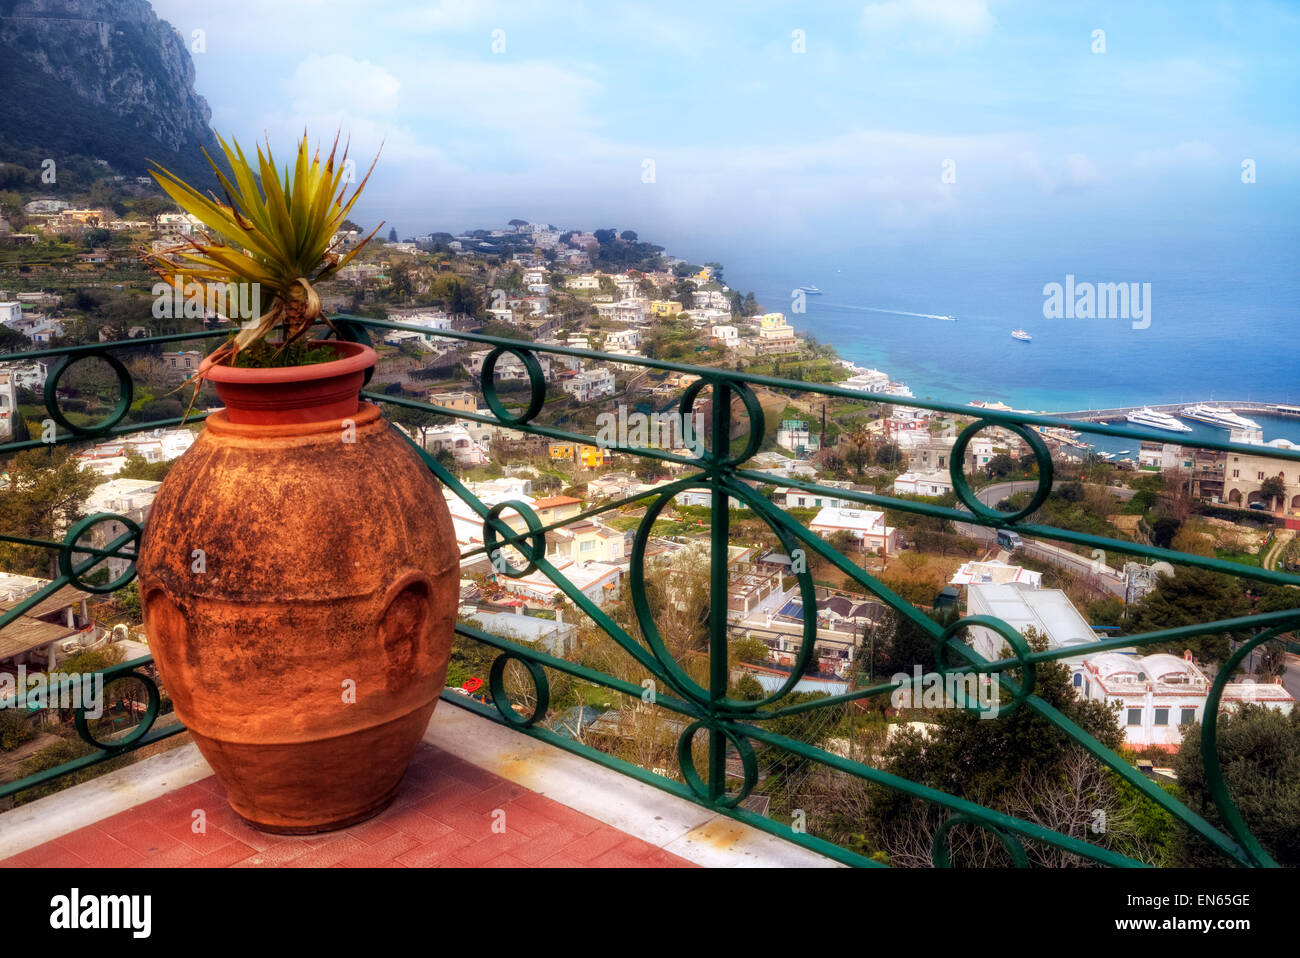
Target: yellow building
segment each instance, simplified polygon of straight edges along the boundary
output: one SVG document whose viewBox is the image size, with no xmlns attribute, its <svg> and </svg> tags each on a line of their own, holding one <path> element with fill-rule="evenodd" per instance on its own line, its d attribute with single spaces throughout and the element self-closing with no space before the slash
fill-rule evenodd
<svg viewBox="0 0 1300 958">
<path fill-rule="evenodd" d="M 583 468 L 591 469 L 599 468 L 612 462 L 612 453 L 608 450 L 594 445 L 580 444 L 565 442 L 551 442 L 549 446 L 549 457 L 553 460 L 570 460 Z"/>
<path fill-rule="evenodd" d="M 583 444 L 578 448 L 577 459 L 582 468 L 591 469 L 599 468 L 612 462 L 613 456 L 610 450 L 596 446 Z"/>
<path fill-rule="evenodd" d="M 713 268 L 706 266 L 701 268 L 699 272 L 695 274 L 694 279 L 700 282 L 706 283 L 711 281 L 713 277 Z"/>
<path fill-rule="evenodd" d="M 472 393 L 464 391 L 443 392 L 432 390 L 428 393 L 427 400 L 432 404 L 459 411 L 477 412 L 477 399 Z"/>
<path fill-rule="evenodd" d="M 648 309 L 651 315 L 659 317 L 666 317 L 678 314 L 683 310 L 681 303 L 674 301 L 669 301 L 651 300 L 648 305 Z"/>
<path fill-rule="evenodd" d="M 581 512 L 583 500 L 565 495 L 534 500 L 533 507 L 535 512 L 543 524 L 547 525 L 576 516 Z"/>
</svg>

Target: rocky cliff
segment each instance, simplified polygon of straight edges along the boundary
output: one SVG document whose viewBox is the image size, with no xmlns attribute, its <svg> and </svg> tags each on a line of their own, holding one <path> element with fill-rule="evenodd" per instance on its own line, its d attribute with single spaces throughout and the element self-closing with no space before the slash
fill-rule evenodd
<svg viewBox="0 0 1300 958">
<path fill-rule="evenodd" d="M 195 73 L 187 42 L 171 25 L 157 17 L 147 0 L 0 0 L 0 160 L 27 162 L 38 153 L 55 157 L 68 152 L 105 160 L 122 172 L 145 172 L 148 157 L 189 176 L 208 172 L 198 148 L 215 149 L 207 102 L 193 90 Z"/>
</svg>

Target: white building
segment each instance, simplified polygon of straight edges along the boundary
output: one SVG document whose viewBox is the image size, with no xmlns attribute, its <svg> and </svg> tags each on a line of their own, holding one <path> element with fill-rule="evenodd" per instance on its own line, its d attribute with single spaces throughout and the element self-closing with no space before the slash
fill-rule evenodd
<svg viewBox="0 0 1300 958">
<path fill-rule="evenodd" d="M 454 423 L 450 425 L 427 430 L 422 433 L 423 446 L 426 451 L 434 454 L 445 449 L 451 452 L 458 464 L 471 466 L 484 465 L 490 461 L 488 453 L 461 423 Z"/>
<path fill-rule="evenodd" d="M 791 487 L 779 487 L 773 491 L 773 503 L 788 508 L 814 508 L 821 509 L 825 507 L 840 509 L 853 509 L 861 506 L 856 501 L 824 493 L 815 493 Z M 826 480 L 823 485 L 833 486 L 840 485 Z M 842 488 L 848 488 L 849 483 L 843 483 Z"/>
<path fill-rule="evenodd" d="M 601 606 L 616 596 L 622 573 L 621 567 L 595 562 L 577 562 L 572 560 L 560 559 L 552 563 L 556 570 L 567 579 L 594 604 Z M 530 601 L 547 605 L 553 604 L 557 596 L 563 596 L 562 590 L 543 573 L 539 570 L 517 579 L 499 575 L 496 580 L 505 590 Z"/>
<path fill-rule="evenodd" d="M 43 388 L 48 376 L 48 364 L 43 361 L 32 361 L 27 363 L 7 365 L 7 370 L 11 377 L 15 387 L 39 390 Z"/>
<path fill-rule="evenodd" d="M 623 323 L 642 324 L 646 322 L 648 309 L 646 301 L 641 299 L 625 299 L 617 302 L 601 303 L 596 304 L 597 313 L 600 318 Z"/>
<path fill-rule="evenodd" d="M 185 429 L 156 429 L 148 432 L 133 434 L 112 442 L 98 444 L 77 454 L 78 463 L 81 467 L 105 476 L 115 476 L 126 464 L 128 455 L 137 455 L 151 463 L 168 462 L 180 457 L 195 442 L 195 433 Z"/>
<path fill-rule="evenodd" d="M 806 458 L 812 453 L 819 449 L 820 443 L 817 434 L 810 429 L 808 422 L 799 420 L 783 420 L 780 425 L 776 434 L 776 443 L 783 448 L 791 450 Z"/>
<path fill-rule="evenodd" d="M 625 329 L 612 331 L 605 336 L 604 347 L 606 351 L 616 349 L 633 350 L 640 346 L 642 339 L 642 333 L 640 329 L 633 327 Z"/>
<path fill-rule="evenodd" d="M 486 503 L 493 504 L 499 501 L 525 499 L 531 496 L 532 488 L 532 480 L 526 477 L 501 477 L 479 482 L 466 482 L 465 484 L 469 491 Z"/>
<path fill-rule="evenodd" d="M 1042 572 L 1033 571 L 996 560 L 986 562 L 972 561 L 964 563 L 949 582 L 953 585 L 994 584 L 1023 583 L 1036 590 L 1041 587 Z"/>
<path fill-rule="evenodd" d="M 1022 634 L 1029 627 L 1046 638 L 1049 648 L 1085 647 L 1098 640 L 1093 630 L 1062 590 L 1037 588 L 1030 581 L 1000 582 L 970 582 L 967 595 L 967 610 L 969 615 L 987 615 L 1000 619 Z M 972 626 L 969 631 L 971 646 L 983 657 L 991 660 L 1001 658 L 1005 640 L 1000 634 L 981 626 Z M 1066 659 L 1067 664 L 1082 662 L 1082 656 L 1076 659 Z"/>
<path fill-rule="evenodd" d="M 843 362 L 851 374 L 850 378 L 838 384 L 840 387 L 871 393 L 884 393 L 890 381 L 887 373 L 874 369 L 864 369 L 847 362 Z"/>
<path fill-rule="evenodd" d="M 522 361 L 513 353 L 505 352 L 498 356 L 494 369 L 494 377 L 498 382 L 515 380 L 528 381 L 527 370 Z M 466 361 L 466 368 L 475 378 L 481 378 L 483 365 L 492 350 L 485 349 L 472 352 Z M 541 368 L 544 380 L 550 381 L 551 376 L 551 359 L 539 353 L 533 353 Z"/>
<path fill-rule="evenodd" d="M 947 472 L 906 472 L 899 475 L 894 481 L 893 490 L 895 494 L 902 494 L 928 496 L 941 496 L 953 491 L 953 485 Z"/>
<path fill-rule="evenodd" d="M 16 376 L 10 372 L 0 372 L 0 440 L 7 441 L 14 439 L 17 420 L 20 414 L 18 408 Z"/>
<path fill-rule="evenodd" d="M 897 529 L 885 526 L 884 513 L 880 511 L 824 507 L 809 525 L 810 530 L 828 539 L 837 532 L 847 531 L 865 551 L 895 551 L 897 547 Z"/>
<path fill-rule="evenodd" d="M 100 484 L 93 489 L 84 506 L 85 514 L 110 513 L 125 517 L 142 526 L 146 520 L 161 482 L 136 479 L 115 478 Z M 97 524 L 92 531 L 92 544 L 98 548 L 105 548 L 128 530 L 121 522 L 110 521 Z M 131 560 L 125 558 L 111 557 L 97 569 L 107 567 L 109 571 L 109 581 L 114 581 L 126 572 Z"/>
<path fill-rule="evenodd" d="M 712 338 L 720 341 L 722 345 L 729 349 L 734 349 L 739 343 L 739 334 L 737 328 L 731 325 L 712 325 L 710 334 Z"/>
<path fill-rule="evenodd" d="M 1142 440 L 1139 452 L 1139 468 L 1158 470 L 1162 472 L 1177 470 L 1191 471 L 1194 466 L 1194 451 L 1172 443 L 1159 443 Z"/>
<path fill-rule="evenodd" d="M 615 394 L 615 379 L 613 371 L 603 366 L 584 370 L 562 384 L 562 389 L 577 400 L 584 403 Z"/>
<path fill-rule="evenodd" d="M 1166 653 L 1156 653 L 1143 656 L 1110 652 L 1089 657 L 1073 669 L 1072 683 L 1078 696 L 1120 706 L 1119 720 L 1128 745 L 1139 748 L 1155 746 L 1170 751 L 1177 750 L 1182 743 L 1183 725 L 1202 721 L 1211 685 L 1210 678 L 1187 656 L 1182 658 Z M 1256 683 L 1248 681 L 1227 683 L 1220 706 L 1230 710 L 1246 702 L 1291 713 L 1295 700 L 1281 683 Z"/>
</svg>

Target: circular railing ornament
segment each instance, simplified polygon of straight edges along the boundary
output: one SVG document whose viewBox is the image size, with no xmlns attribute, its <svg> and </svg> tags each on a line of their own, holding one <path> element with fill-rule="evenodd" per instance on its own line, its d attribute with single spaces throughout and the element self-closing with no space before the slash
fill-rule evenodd
<svg viewBox="0 0 1300 958">
<path fill-rule="evenodd" d="M 1022 844 L 1016 836 L 994 825 L 967 814 L 957 814 L 945 820 L 936 831 L 932 843 L 932 862 L 936 868 L 951 868 L 948 833 L 959 824 L 972 824 L 990 832 L 995 836 L 1011 856 L 1015 868 L 1028 868 L 1028 859 Z"/>
<path fill-rule="evenodd" d="M 946 653 L 950 647 L 959 651 L 969 648 L 956 636 L 968 627 L 981 626 L 992 630 L 1006 640 L 1019 664 L 1021 678 L 1009 704 L 1003 705 L 1000 701 L 987 709 L 980 708 L 974 709 L 981 718 L 997 718 L 1012 712 L 1033 693 L 1036 683 L 1035 665 L 1030 659 L 1032 651 L 1023 636 L 1008 623 L 996 617 L 984 615 L 974 615 L 960 619 L 947 626 L 937 641 L 935 654 L 936 670 L 942 676 L 959 673 L 961 669 L 945 665 Z M 997 688 L 1004 688 L 995 675 L 991 676 Z M 976 671 L 977 675 L 989 674 Z"/>
<path fill-rule="evenodd" d="M 737 700 L 725 697 L 716 699 L 681 668 L 668 649 L 657 626 L 645 588 L 645 553 L 651 530 L 657 517 L 678 492 L 691 488 L 723 489 L 731 496 L 748 504 L 775 532 L 785 548 L 792 551 L 798 547 L 795 538 L 783 526 L 779 515 L 768 501 L 744 483 L 720 480 L 715 483 L 699 482 L 685 484 L 657 497 L 649 507 L 637 528 L 632 547 L 628 571 L 634 613 L 643 636 L 664 673 L 664 677 L 685 697 L 715 714 L 724 713 L 753 718 L 756 711 L 783 698 L 802 680 L 809 658 L 814 655 L 817 628 L 815 584 L 807 567 L 795 573 L 805 613 L 800 648 L 790 675 L 774 693 L 756 701 Z"/>
<path fill-rule="evenodd" d="M 1053 481 L 1053 465 L 1050 453 L 1039 434 L 1019 424 L 1000 423 L 985 419 L 979 419 L 969 425 L 961 432 L 952 449 L 949 470 L 955 493 L 962 503 L 976 515 L 997 524 L 1014 523 L 1036 511 L 1050 495 Z M 965 452 L 970 442 L 977 433 L 988 427 L 1000 427 L 1009 430 L 1028 444 L 1033 452 L 1039 471 L 1035 493 L 1028 504 L 1017 512 L 1005 513 L 986 505 L 980 501 L 967 480 L 964 472 Z"/>
<path fill-rule="evenodd" d="M 523 502 L 510 500 L 498 503 L 490 508 L 484 519 L 483 536 L 485 550 L 494 570 L 511 578 L 521 578 L 535 571 L 538 563 L 545 555 L 545 540 L 540 519 L 532 509 Z M 529 531 L 522 533 L 510 532 L 503 542 L 522 552 L 528 563 L 520 568 L 507 561 L 501 551 L 502 540 L 498 538 L 499 532 L 497 527 L 501 514 L 506 509 L 512 509 L 522 517 Z"/>
<path fill-rule="evenodd" d="M 509 724 L 521 728 L 528 728 L 547 714 L 549 707 L 549 682 L 542 667 L 536 663 L 508 651 L 499 656 L 494 660 L 489 673 L 489 688 L 493 702 L 498 711 Z M 504 677 L 505 669 L 512 660 L 524 665 L 531 678 L 537 695 L 535 706 L 529 715 L 523 717 L 514 709 L 504 685 Z"/>
<path fill-rule="evenodd" d="M 90 730 L 85 712 L 88 707 L 84 701 L 74 711 L 74 725 L 81 739 L 98 749 L 110 754 L 127 751 L 152 729 L 160 710 L 161 700 L 160 690 L 152 678 L 132 668 L 104 670 L 101 694 L 107 699 L 107 690 L 112 682 L 133 679 L 139 680 L 145 687 L 148 702 L 145 713 L 136 729 L 121 738 L 106 742 L 102 742 L 94 737 Z M 81 688 L 85 690 L 87 675 L 81 675 Z"/>
<path fill-rule="evenodd" d="M 43 394 L 44 404 L 51 418 L 60 426 L 77 436 L 94 437 L 107 433 L 121 421 L 129 410 L 133 400 L 133 381 L 129 372 L 121 361 L 109 353 L 101 351 L 93 351 L 65 358 L 46 380 Z M 118 400 L 108 417 L 100 423 L 88 427 L 74 424 L 63 413 L 59 407 L 57 393 L 61 380 L 75 364 L 91 359 L 100 359 L 110 367 L 118 380 L 119 392 Z"/>
<path fill-rule="evenodd" d="M 680 770 L 688 786 L 696 796 L 706 803 L 722 807 L 736 807 L 747 798 L 757 781 L 757 762 L 755 753 L 747 738 L 728 725 L 701 719 L 688 726 L 679 737 L 677 751 Z M 710 798 L 710 790 L 695 766 L 692 746 L 695 734 L 702 729 L 721 733 L 735 748 L 741 760 L 743 775 L 741 788 L 733 795 L 724 794 L 715 799 Z"/>
<path fill-rule="evenodd" d="M 130 518 L 118 514 L 100 513 L 82 518 L 70 528 L 58 553 L 58 565 L 60 574 L 68 579 L 70 584 L 81 590 L 99 594 L 111 593 L 126 586 L 136 577 L 135 559 L 139 548 L 141 530 L 139 525 Z M 92 569 L 114 557 L 130 560 L 125 571 L 116 579 L 101 585 L 93 583 L 83 578 L 84 572 L 78 572 L 73 556 L 80 551 L 77 547 L 79 541 L 91 528 L 109 522 L 118 523 L 125 527 L 129 536 L 127 542 L 133 546 L 131 555 L 122 555 L 117 549 L 89 568 Z"/>
<path fill-rule="evenodd" d="M 706 459 L 716 467 L 734 468 L 747 460 L 757 453 L 764 437 L 765 421 L 761 403 L 746 383 L 724 379 L 713 380 L 700 378 L 690 385 L 682 396 L 678 406 L 683 422 L 694 415 L 694 402 L 705 387 L 712 387 L 714 402 L 725 402 L 729 404 L 733 394 L 740 398 L 749 420 L 749 432 L 746 445 L 738 456 L 721 455 L 718 448 L 712 449 Z M 730 438 L 713 436 L 713 442 L 716 447 L 721 440 L 724 449 L 729 447 Z"/>
<path fill-rule="evenodd" d="M 542 409 L 546 399 L 546 382 L 540 363 L 532 351 L 514 346 L 497 346 L 485 357 L 480 374 L 481 387 L 487 404 L 495 416 L 504 423 L 516 426 L 524 425 L 534 418 Z M 521 361 L 528 376 L 530 391 L 529 405 L 521 415 L 513 416 L 508 412 L 498 396 L 494 375 L 495 367 L 501 356 L 509 352 Z"/>
</svg>

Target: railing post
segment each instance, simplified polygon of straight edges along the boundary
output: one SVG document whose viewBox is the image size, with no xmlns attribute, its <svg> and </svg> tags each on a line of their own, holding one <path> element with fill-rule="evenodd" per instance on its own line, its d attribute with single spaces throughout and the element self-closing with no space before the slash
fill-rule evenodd
<svg viewBox="0 0 1300 958">
<path fill-rule="evenodd" d="M 728 686 L 727 603 L 729 538 L 729 500 L 724 481 L 724 473 L 730 456 L 731 388 L 724 380 L 715 380 L 712 389 L 712 428 L 709 469 L 712 485 L 709 628 L 710 632 L 710 695 L 712 712 L 716 717 L 721 702 L 726 698 Z M 710 727 L 709 797 L 715 803 L 725 796 L 727 738 L 720 728 Z"/>
</svg>

